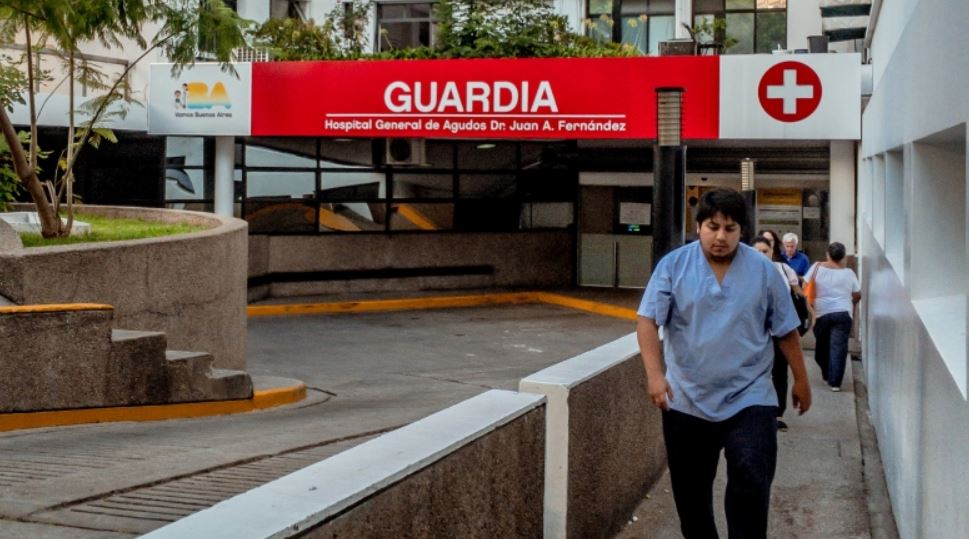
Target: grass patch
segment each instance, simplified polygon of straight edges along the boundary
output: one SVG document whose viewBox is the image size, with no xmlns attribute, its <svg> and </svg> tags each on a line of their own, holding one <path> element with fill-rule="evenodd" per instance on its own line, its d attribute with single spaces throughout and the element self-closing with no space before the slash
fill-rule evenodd
<svg viewBox="0 0 969 539">
<path fill-rule="evenodd" d="M 91 232 L 86 235 L 73 235 L 64 237 L 45 239 L 40 234 L 32 233 L 24 233 L 20 235 L 24 247 L 36 247 L 98 242 L 106 242 L 149 238 L 194 232 L 208 229 L 210 227 L 183 223 L 164 223 L 140 219 L 124 218 L 113 218 L 77 213 L 74 219 L 91 224 Z"/>
</svg>

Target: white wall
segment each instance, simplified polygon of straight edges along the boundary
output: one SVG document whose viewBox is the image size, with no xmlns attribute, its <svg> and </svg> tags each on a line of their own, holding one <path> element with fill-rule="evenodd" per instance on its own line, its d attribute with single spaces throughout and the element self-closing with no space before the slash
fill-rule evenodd
<svg viewBox="0 0 969 539">
<path fill-rule="evenodd" d="M 237 0 L 237 11 L 241 17 L 258 22 L 262 22 L 270 18 L 270 0 Z"/>
<path fill-rule="evenodd" d="M 969 280 L 967 245 L 966 145 L 969 104 L 964 90 L 969 81 L 969 37 L 964 28 L 969 18 L 969 3 L 961 0 L 885 0 L 872 43 L 875 78 L 874 93 L 864 114 L 860 158 L 859 207 L 864 209 L 857 218 L 862 259 L 863 305 L 863 355 L 871 408 L 896 521 L 902 537 L 969 537 L 969 502 L 963 486 L 969 482 L 969 414 L 966 339 Z M 885 245 L 892 251 L 891 260 L 886 256 Z M 883 181 L 888 189 L 878 192 Z"/>
<path fill-rule="evenodd" d="M 821 18 L 818 0 L 789 0 L 787 8 L 788 37 L 787 48 L 791 50 L 807 48 L 807 36 L 821 35 Z"/>
<path fill-rule="evenodd" d="M 554 0 L 554 6 L 557 13 L 565 15 L 568 19 L 570 30 L 579 34 L 583 33 L 583 27 L 581 23 L 582 19 L 586 17 L 586 4 L 585 0 Z"/>
<path fill-rule="evenodd" d="M 311 0 L 308 5 L 306 16 L 312 19 L 318 24 L 322 24 L 328 14 L 333 10 L 335 6 L 339 4 L 339 0 Z M 375 18 L 375 7 L 371 13 L 371 19 Z"/>
<path fill-rule="evenodd" d="M 855 162 L 855 141 L 831 141 L 829 171 L 829 210 L 830 214 L 829 241 L 839 241 L 845 245 L 849 253 L 857 252 L 855 232 Z"/>
<path fill-rule="evenodd" d="M 68 125 L 69 95 L 69 86 L 66 82 L 67 74 L 60 60 L 51 55 L 42 54 L 40 69 L 49 70 L 51 82 L 42 86 L 36 98 L 40 125 L 63 126 Z M 122 39 L 119 47 L 108 47 L 97 41 L 88 42 L 81 45 L 79 50 L 95 60 L 91 63 L 104 73 L 106 84 L 113 84 L 129 65 L 145 52 L 132 40 Z M 162 52 L 155 50 L 135 64 L 128 73 L 128 83 L 134 99 L 142 104 L 146 102 L 149 83 L 149 65 L 153 62 L 164 61 Z M 140 104 L 134 104 L 126 118 L 115 118 L 106 124 L 111 128 L 145 130 L 147 123 L 146 109 Z M 29 110 L 26 104 L 14 104 L 11 117 L 15 124 L 29 124 Z M 98 94 L 93 92 L 83 96 L 81 85 L 75 84 L 75 109 Z M 160 27 L 156 24 L 148 24 L 143 29 L 144 38 L 150 43 Z M 22 53 L 18 51 L 4 50 L 3 53 L 18 59 Z M 22 35 L 16 42 L 22 44 L 26 42 Z M 77 115 L 75 121 L 80 122 L 83 116 Z M 22 69 L 27 69 L 24 63 Z"/>
<path fill-rule="evenodd" d="M 907 24 L 920 0 L 881 0 L 881 6 L 877 26 L 877 31 L 873 37 L 871 48 L 873 52 L 871 58 L 874 69 L 874 79 L 876 87 L 897 46 Z M 960 2 L 963 0 L 949 0 L 955 2 Z M 944 3 L 944 1 L 935 0 L 939 3 Z"/>
</svg>

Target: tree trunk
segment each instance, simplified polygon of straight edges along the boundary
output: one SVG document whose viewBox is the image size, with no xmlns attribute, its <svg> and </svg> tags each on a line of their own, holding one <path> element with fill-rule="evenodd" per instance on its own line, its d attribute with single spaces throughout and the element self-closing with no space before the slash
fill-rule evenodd
<svg viewBox="0 0 969 539">
<path fill-rule="evenodd" d="M 61 222 L 47 198 L 36 172 L 36 168 L 30 166 L 25 152 L 5 108 L 0 107 L 0 128 L 10 149 L 15 171 L 22 183 L 30 194 L 38 213 L 43 237 L 48 238 L 58 236 L 61 228 Z"/>
</svg>

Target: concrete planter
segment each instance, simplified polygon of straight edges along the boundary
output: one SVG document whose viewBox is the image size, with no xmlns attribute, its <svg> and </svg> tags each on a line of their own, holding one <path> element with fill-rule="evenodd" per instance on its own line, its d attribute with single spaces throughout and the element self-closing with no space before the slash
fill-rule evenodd
<svg viewBox="0 0 969 539">
<path fill-rule="evenodd" d="M 183 222 L 209 227 L 203 231 L 147 239 L 32 248 L 0 252 L 0 294 L 19 304 L 72 303 L 101 303 L 115 306 L 115 327 L 133 330 L 158 331 L 167 333 L 169 348 L 204 351 L 213 355 L 215 368 L 245 369 L 247 261 L 247 224 L 241 220 L 196 212 L 143 208 L 100 206 L 84 206 L 85 213 L 111 217 L 135 218 L 163 222 Z M 31 209 L 24 205 L 15 209 Z"/>
</svg>

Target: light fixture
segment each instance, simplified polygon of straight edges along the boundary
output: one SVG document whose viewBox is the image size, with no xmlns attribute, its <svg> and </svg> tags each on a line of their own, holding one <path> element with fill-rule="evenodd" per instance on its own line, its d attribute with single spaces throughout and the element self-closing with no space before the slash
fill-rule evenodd
<svg viewBox="0 0 969 539">
<path fill-rule="evenodd" d="M 335 138 L 334 137 L 333 142 L 340 143 L 348 143 L 353 141 L 355 139 L 347 138 Z"/>
<path fill-rule="evenodd" d="M 750 191 L 755 189 L 755 162 L 750 158 L 743 158 L 740 163 L 741 173 L 741 189 L 744 191 Z"/>
<path fill-rule="evenodd" d="M 682 98 L 683 90 L 679 88 L 660 88 L 656 89 L 657 97 L 657 137 L 659 146 L 681 146 L 682 130 Z"/>
<path fill-rule="evenodd" d="M 481 143 L 476 146 L 477 149 L 485 150 L 488 149 L 493 149 L 497 146 L 496 145 L 495 143 Z"/>
</svg>

